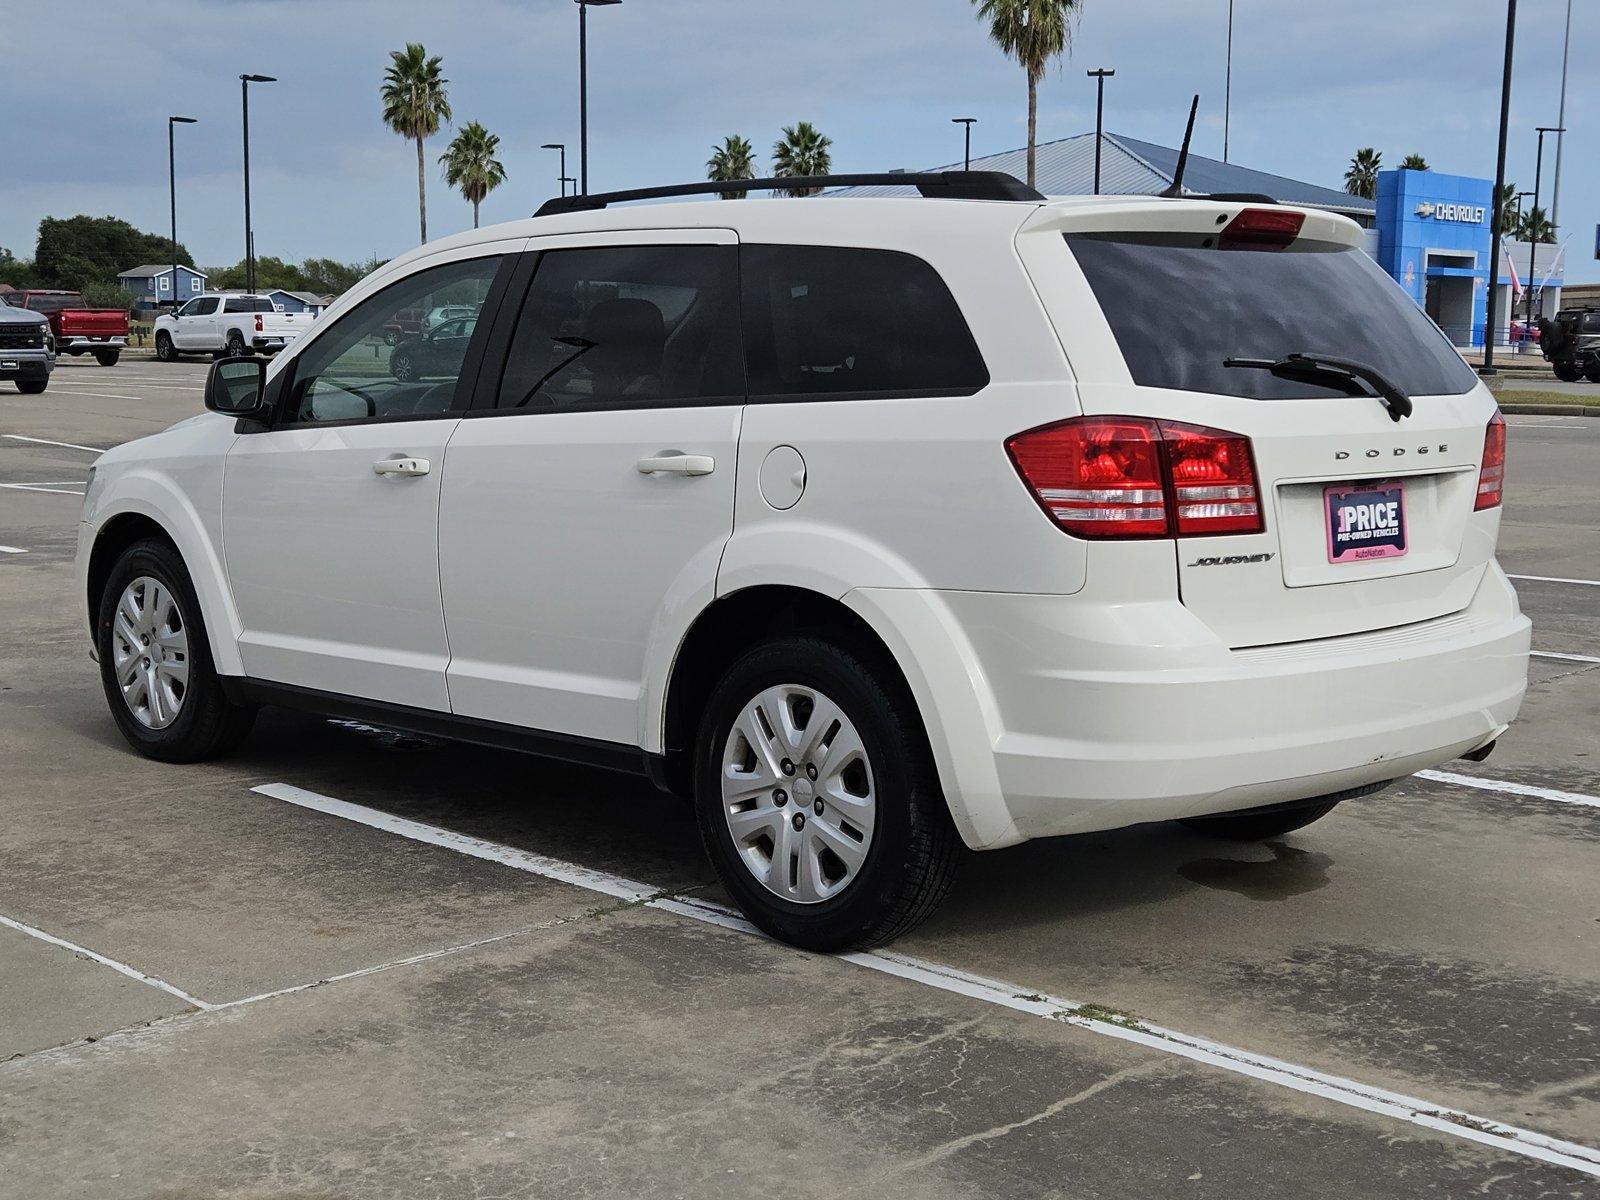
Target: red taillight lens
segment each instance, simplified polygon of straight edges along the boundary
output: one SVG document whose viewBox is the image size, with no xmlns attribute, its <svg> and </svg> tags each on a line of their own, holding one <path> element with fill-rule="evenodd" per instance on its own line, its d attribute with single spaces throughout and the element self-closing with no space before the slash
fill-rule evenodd
<svg viewBox="0 0 1600 1200">
<path fill-rule="evenodd" d="M 1064 530 L 1085 538 L 1162 538 L 1260 532 L 1264 527 L 1249 439 L 1209 428 L 1142 418 L 1097 416 L 1071 419 L 1018 434 L 1007 441 L 1006 448 L 1019 473 L 1047 514 Z"/>
<path fill-rule="evenodd" d="M 1502 414 L 1496 412 L 1487 427 L 1474 511 L 1501 506 L 1505 469 L 1506 429 Z"/>
<path fill-rule="evenodd" d="M 1280 209 L 1248 208 L 1238 213 L 1221 232 L 1218 245 L 1223 249 L 1281 249 L 1291 244 L 1299 234 L 1305 219 L 1305 213 Z"/>
<path fill-rule="evenodd" d="M 263 318 L 261 314 L 257 313 L 254 318 L 255 331 L 259 333 L 263 332 L 264 328 Z"/>
</svg>

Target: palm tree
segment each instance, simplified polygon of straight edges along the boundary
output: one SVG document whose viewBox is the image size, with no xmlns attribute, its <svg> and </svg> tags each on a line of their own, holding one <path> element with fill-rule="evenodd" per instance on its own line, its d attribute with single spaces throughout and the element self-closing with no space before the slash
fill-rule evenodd
<svg viewBox="0 0 1600 1200">
<path fill-rule="evenodd" d="M 1516 231 L 1517 240 L 1528 242 L 1551 243 L 1555 241 L 1554 229 L 1549 220 L 1548 215 L 1542 206 L 1534 206 L 1525 213 Z"/>
<path fill-rule="evenodd" d="M 773 147 L 774 173 L 775 177 L 800 177 L 825 175 L 831 172 L 831 139 L 823 135 L 808 122 L 802 121 L 791 127 L 783 127 L 783 136 Z M 788 188 L 784 194 L 798 197 L 816 194 L 821 188 Z"/>
<path fill-rule="evenodd" d="M 1377 175 L 1381 167 L 1381 154 L 1373 148 L 1369 147 L 1357 150 L 1345 175 L 1345 189 L 1348 194 L 1368 199 L 1375 198 Z"/>
<path fill-rule="evenodd" d="M 478 122 L 473 121 L 460 128 L 439 160 L 445 171 L 446 182 L 460 191 L 473 207 L 473 227 L 479 227 L 479 206 L 489 193 L 506 180 L 504 165 L 495 157 L 501 140 Z"/>
<path fill-rule="evenodd" d="M 1430 171 L 1431 168 L 1423 156 L 1417 153 L 1407 154 L 1400 164 L 1401 168 L 1419 171 Z"/>
<path fill-rule="evenodd" d="M 1515 236 L 1518 229 L 1519 217 L 1516 195 L 1517 189 L 1515 183 L 1506 183 L 1501 189 L 1498 207 L 1500 230 L 1508 236 Z"/>
<path fill-rule="evenodd" d="M 991 38 L 1007 55 L 1015 59 L 1025 70 L 1028 88 L 1027 183 L 1032 187 L 1036 181 L 1037 118 L 1037 88 L 1047 66 L 1070 49 L 1072 20 L 1081 10 L 1082 0 L 972 0 L 978 6 L 978 19 L 988 21 Z"/>
<path fill-rule="evenodd" d="M 720 146 L 714 148 L 713 154 L 706 164 L 709 180 L 717 182 L 752 179 L 756 177 L 754 148 L 750 141 L 738 135 L 728 135 Z M 721 192 L 722 199 L 742 199 L 748 194 L 743 191 Z"/>
<path fill-rule="evenodd" d="M 380 95 L 383 105 L 383 120 L 396 134 L 416 141 L 421 242 L 427 242 L 424 140 L 438 132 L 442 122 L 450 120 L 452 115 L 446 92 L 447 80 L 440 75 L 441 59 L 437 56 L 429 57 L 421 43 L 407 43 L 405 50 L 391 52 L 392 63 L 385 73 Z"/>
</svg>

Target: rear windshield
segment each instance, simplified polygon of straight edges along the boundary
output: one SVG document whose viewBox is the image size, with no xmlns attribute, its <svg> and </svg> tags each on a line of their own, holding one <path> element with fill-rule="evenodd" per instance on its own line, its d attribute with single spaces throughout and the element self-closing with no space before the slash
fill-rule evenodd
<svg viewBox="0 0 1600 1200">
<path fill-rule="evenodd" d="M 46 295 L 35 294 L 28 299 L 28 307 L 34 311 L 46 314 L 51 314 L 62 311 L 82 309 L 87 307 L 81 296 L 74 293 Z"/>
<path fill-rule="evenodd" d="M 1261 399 L 1346 396 L 1339 388 L 1277 378 L 1265 371 L 1223 367 L 1229 357 L 1278 359 L 1295 352 L 1334 356 L 1373 367 L 1409 395 L 1461 394 L 1472 389 L 1476 377 L 1437 327 L 1364 251 L 1322 243 L 1298 243 L 1288 249 L 1214 249 L 1187 235 L 1069 234 L 1065 237 L 1110 325 L 1137 385 Z"/>
</svg>

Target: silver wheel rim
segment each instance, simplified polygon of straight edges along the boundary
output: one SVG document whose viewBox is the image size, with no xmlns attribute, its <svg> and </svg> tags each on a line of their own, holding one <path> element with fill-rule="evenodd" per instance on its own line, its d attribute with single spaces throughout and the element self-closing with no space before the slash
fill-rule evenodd
<svg viewBox="0 0 1600 1200">
<path fill-rule="evenodd" d="M 189 671 L 189 647 L 186 624 L 175 597 L 167 586 L 150 576 L 140 576 L 127 585 L 118 602 L 112 625 L 112 666 L 122 696 L 134 718 L 149 729 L 165 729 L 178 717 L 187 694 Z"/>
<path fill-rule="evenodd" d="M 840 707 L 815 689 L 797 684 L 783 684 L 765 689 L 749 701 L 735 720 L 722 755 L 721 791 L 724 815 L 736 853 L 754 878 L 773 894 L 796 904 L 816 904 L 837 896 L 855 881 L 870 851 L 876 816 L 875 783 L 871 765 L 856 728 Z"/>
</svg>

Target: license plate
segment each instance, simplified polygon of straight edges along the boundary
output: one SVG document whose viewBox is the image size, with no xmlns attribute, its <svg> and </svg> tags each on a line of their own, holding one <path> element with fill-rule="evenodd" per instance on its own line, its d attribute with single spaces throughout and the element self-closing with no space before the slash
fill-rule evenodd
<svg viewBox="0 0 1600 1200">
<path fill-rule="evenodd" d="M 1343 485 L 1324 489 L 1328 561 L 1335 564 L 1401 557 L 1408 552 L 1403 489 L 1399 482 L 1374 485 Z"/>
<path fill-rule="evenodd" d="M 16 360 L 0 360 L 0 370 L 20 370 L 20 363 Z"/>
</svg>

